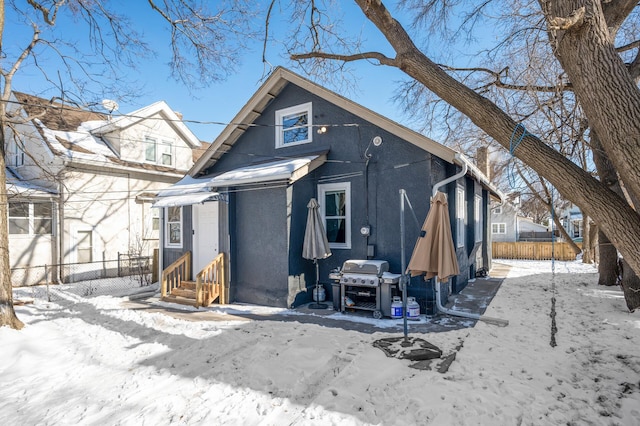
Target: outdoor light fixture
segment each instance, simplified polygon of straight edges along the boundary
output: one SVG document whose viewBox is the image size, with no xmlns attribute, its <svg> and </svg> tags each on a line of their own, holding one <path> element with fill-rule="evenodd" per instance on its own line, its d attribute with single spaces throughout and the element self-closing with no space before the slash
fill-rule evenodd
<svg viewBox="0 0 640 426">
<path fill-rule="evenodd" d="M 323 134 L 327 132 L 327 128 L 326 126 L 322 126 L 318 128 L 317 131 L 318 134 Z"/>
</svg>

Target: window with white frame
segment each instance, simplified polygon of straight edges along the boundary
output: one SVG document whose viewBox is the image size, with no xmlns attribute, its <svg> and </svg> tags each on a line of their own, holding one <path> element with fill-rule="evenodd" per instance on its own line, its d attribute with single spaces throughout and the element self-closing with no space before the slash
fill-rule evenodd
<svg viewBox="0 0 640 426">
<path fill-rule="evenodd" d="M 146 202 L 142 203 L 143 209 L 144 222 L 143 239 L 159 239 L 160 217 L 160 208 L 151 208 L 152 204 Z"/>
<path fill-rule="evenodd" d="M 11 139 L 7 142 L 6 161 L 6 165 L 12 167 L 18 167 L 24 165 L 24 152 L 22 148 L 15 139 Z"/>
<path fill-rule="evenodd" d="M 88 230 L 78 230 L 77 233 L 77 247 L 76 245 L 77 261 L 79 263 L 88 263 L 93 261 L 93 244 L 92 231 Z"/>
<path fill-rule="evenodd" d="M 492 234 L 506 234 L 506 223 L 492 223 Z"/>
<path fill-rule="evenodd" d="M 165 140 L 159 140 L 159 139 L 147 136 L 145 139 L 145 161 L 147 162 L 154 163 L 159 165 L 172 166 L 174 162 L 173 157 L 173 145 L 171 141 Z"/>
<path fill-rule="evenodd" d="M 476 194 L 474 200 L 474 208 L 475 230 L 475 241 L 479 242 L 483 240 L 483 218 L 482 211 L 483 213 L 482 206 L 482 196 Z"/>
<path fill-rule="evenodd" d="M 338 249 L 351 249 L 351 217 L 350 182 L 342 183 L 322 184 L 318 186 L 319 202 L 326 232 L 330 247 Z"/>
<path fill-rule="evenodd" d="M 300 105 L 276 111 L 275 115 L 276 143 L 276 148 L 312 142 L 312 103 L 306 103 Z"/>
<path fill-rule="evenodd" d="M 465 229 L 466 209 L 466 205 L 465 192 L 464 188 L 460 186 L 456 188 L 456 218 L 457 240 L 457 247 L 464 247 L 465 243 Z"/>
<path fill-rule="evenodd" d="M 499 207 L 496 207 L 491 211 L 495 214 L 502 214 L 502 206 L 497 206 Z"/>
<path fill-rule="evenodd" d="M 182 247 L 182 207 L 178 206 L 179 207 L 166 207 L 166 247 Z"/>
<path fill-rule="evenodd" d="M 48 202 L 36 202 L 32 203 L 26 202 L 10 202 L 8 211 L 9 215 L 9 234 L 18 235 L 43 235 L 52 234 L 53 227 L 52 214 L 52 203 Z"/>
</svg>

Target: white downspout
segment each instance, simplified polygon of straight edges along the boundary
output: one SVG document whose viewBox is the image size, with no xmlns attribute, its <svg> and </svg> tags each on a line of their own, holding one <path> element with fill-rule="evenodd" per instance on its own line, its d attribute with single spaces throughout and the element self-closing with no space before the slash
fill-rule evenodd
<svg viewBox="0 0 640 426">
<path fill-rule="evenodd" d="M 456 311 L 446 308 L 442 305 L 440 295 L 440 284 L 439 277 L 435 275 L 434 281 L 436 305 L 437 309 L 442 312 L 447 314 L 476 320 L 480 320 L 502 326 L 506 326 L 510 323 L 506 320 L 489 317 L 483 315 Z M 466 175 L 468 168 L 467 162 L 458 154 L 455 154 L 454 162 L 462 166 L 462 171 L 435 184 L 433 187 L 432 195 L 435 196 L 437 192 L 438 188 L 456 180 Z"/>
</svg>

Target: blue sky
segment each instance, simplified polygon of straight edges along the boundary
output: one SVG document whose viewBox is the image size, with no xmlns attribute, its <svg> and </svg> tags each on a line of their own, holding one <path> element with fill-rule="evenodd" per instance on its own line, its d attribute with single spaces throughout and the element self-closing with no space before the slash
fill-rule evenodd
<svg viewBox="0 0 640 426">
<path fill-rule="evenodd" d="M 145 33 L 146 39 L 158 54 L 156 58 L 143 61 L 137 70 L 127 72 L 126 78 L 140 82 L 134 100 L 126 101 L 112 96 L 119 104 L 121 113 L 127 113 L 160 100 L 166 101 L 170 107 L 182 114 L 190 129 L 203 141 L 211 142 L 223 129 L 225 125 L 213 123 L 229 123 L 260 85 L 264 70 L 261 60 L 261 45 L 257 45 L 242 58 L 242 65 L 226 80 L 192 92 L 183 85 L 171 78 L 168 63 L 168 38 L 160 18 L 151 10 L 146 2 L 126 2 L 122 0 L 114 0 L 128 7 L 128 14 L 135 17 L 137 28 Z M 392 119 L 402 123 L 403 119 L 399 107 L 392 102 L 396 82 L 406 77 L 397 69 L 362 62 L 355 65 L 358 82 L 357 89 L 344 95 L 352 100 Z M 356 28 L 362 30 L 370 45 L 377 49 L 385 50 L 385 42 L 375 28 L 364 17 L 358 8 L 343 2 L 350 29 Z M 14 90 L 46 96 L 47 85 L 40 75 L 25 67 L 14 79 Z M 66 38 L 71 37 L 76 39 L 78 44 L 82 44 L 86 38 L 74 23 L 61 21 L 57 29 Z M 273 65 L 290 66 L 276 45 L 271 45 L 268 51 L 268 58 Z M 20 31 L 11 28 L 10 19 L 5 34 L 5 45 L 19 39 Z M 42 61 L 45 67 L 52 67 L 55 61 L 49 63 Z"/>
</svg>

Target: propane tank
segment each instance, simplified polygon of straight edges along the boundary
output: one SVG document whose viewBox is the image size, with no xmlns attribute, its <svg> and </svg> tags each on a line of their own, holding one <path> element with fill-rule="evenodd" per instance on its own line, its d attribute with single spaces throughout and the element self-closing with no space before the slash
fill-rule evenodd
<svg viewBox="0 0 640 426">
<path fill-rule="evenodd" d="M 326 298 L 325 289 L 321 286 L 317 286 L 319 287 L 314 287 L 312 295 L 315 302 L 324 302 Z"/>
<path fill-rule="evenodd" d="M 418 320 L 420 315 L 420 307 L 418 303 L 415 299 L 415 297 L 408 297 L 407 300 L 407 319 L 412 320 Z"/>
<path fill-rule="evenodd" d="M 403 304 L 401 299 L 399 296 L 395 296 L 392 298 L 391 309 L 391 315 L 390 315 L 392 319 L 399 319 L 403 317 Z"/>
</svg>

